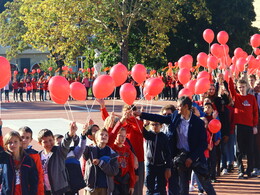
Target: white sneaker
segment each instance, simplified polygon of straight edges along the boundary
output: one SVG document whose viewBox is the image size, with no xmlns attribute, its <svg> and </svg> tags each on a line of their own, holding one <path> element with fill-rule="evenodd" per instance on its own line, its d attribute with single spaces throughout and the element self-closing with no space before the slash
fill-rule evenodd
<svg viewBox="0 0 260 195">
<path fill-rule="evenodd" d="M 228 173 L 227 169 L 223 169 L 221 173 L 221 175 L 227 175 Z"/>
<path fill-rule="evenodd" d="M 189 187 L 189 192 L 193 192 L 198 190 L 195 186 L 191 185 Z"/>
</svg>

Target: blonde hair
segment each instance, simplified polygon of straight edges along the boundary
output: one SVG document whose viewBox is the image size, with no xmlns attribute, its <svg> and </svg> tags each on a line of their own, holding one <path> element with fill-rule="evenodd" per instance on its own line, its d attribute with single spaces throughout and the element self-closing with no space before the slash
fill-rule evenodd
<svg viewBox="0 0 260 195">
<path fill-rule="evenodd" d="M 22 139 L 18 131 L 11 131 L 7 133 L 4 137 L 4 144 L 5 150 L 8 150 L 7 145 L 9 142 L 11 138 L 16 137 L 18 138 L 20 142 L 22 143 Z M 21 143 L 20 147 L 19 151 L 20 155 L 23 155 L 24 151 Z"/>
</svg>

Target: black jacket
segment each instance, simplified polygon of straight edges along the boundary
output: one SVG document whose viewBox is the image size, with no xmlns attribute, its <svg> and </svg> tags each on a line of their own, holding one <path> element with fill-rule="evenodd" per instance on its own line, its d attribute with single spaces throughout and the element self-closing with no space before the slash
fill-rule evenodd
<svg viewBox="0 0 260 195">
<path fill-rule="evenodd" d="M 162 132 L 156 133 L 152 131 L 147 131 L 144 127 L 143 134 L 144 138 L 147 140 L 146 147 L 146 156 L 148 163 L 157 166 L 166 165 L 167 169 L 171 167 L 171 157 L 169 145 L 167 136 Z"/>
</svg>

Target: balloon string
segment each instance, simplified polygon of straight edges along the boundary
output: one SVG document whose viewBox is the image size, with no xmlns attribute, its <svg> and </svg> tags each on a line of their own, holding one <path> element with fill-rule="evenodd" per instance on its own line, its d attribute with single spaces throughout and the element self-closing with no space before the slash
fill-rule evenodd
<svg viewBox="0 0 260 195">
<path fill-rule="evenodd" d="M 139 130 L 142 135 L 142 131 L 136 118 L 137 117 L 134 117 Z"/>
<path fill-rule="evenodd" d="M 70 120 L 68 112 L 64 103 L 64 107 L 68 120 Z"/>
<path fill-rule="evenodd" d="M 146 112 L 148 112 L 148 100 L 146 100 Z"/>
<path fill-rule="evenodd" d="M 88 107 L 87 102 L 85 100 L 85 105 L 87 109 L 87 114 L 86 121 L 87 119 L 87 122 L 90 117 L 90 111 Z"/>
<path fill-rule="evenodd" d="M 209 45 L 209 49 L 208 54 L 210 54 L 210 42 Z"/>
<path fill-rule="evenodd" d="M 211 145 L 213 137 L 213 132 L 210 139 L 210 141 L 209 145 Z"/>
<path fill-rule="evenodd" d="M 90 115 L 93 107 L 96 100 L 95 98 L 94 100 L 91 107 L 89 111 L 89 114 L 87 119 L 90 119 L 91 116 Z"/>
<path fill-rule="evenodd" d="M 70 111 L 71 117 L 72 117 L 72 121 L 75 121 L 74 118 L 71 107 L 69 103 L 69 101 L 67 101 Z"/>
<path fill-rule="evenodd" d="M 115 99 L 116 87 L 115 87 L 113 95 L 113 105 L 112 112 L 114 112 L 115 103 Z"/>
<path fill-rule="evenodd" d="M 153 99 L 152 98 L 150 102 L 149 113 L 151 112 L 152 104 Z"/>
</svg>

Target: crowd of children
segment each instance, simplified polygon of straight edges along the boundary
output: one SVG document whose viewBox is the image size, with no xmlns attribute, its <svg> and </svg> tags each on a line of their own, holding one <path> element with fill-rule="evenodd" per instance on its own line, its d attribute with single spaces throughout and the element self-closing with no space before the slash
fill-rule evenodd
<svg viewBox="0 0 260 195">
<path fill-rule="evenodd" d="M 17 131 L 8 132 L 2 139 L 2 123 L 0 119 L 0 181 L 2 194 L 51 194 L 55 195 L 64 194 L 70 195 L 79 193 L 79 190 L 84 189 L 84 194 L 90 195 L 123 194 L 138 195 L 143 193 L 144 185 L 146 186 L 146 194 L 180 194 L 177 188 L 173 189 L 171 183 L 175 173 L 173 169 L 175 165 L 174 147 L 170 144 L 176 141 L 180 145 L 185 144 L 180 141 L 185 139 L 180 132 L 178 140 L 171 140 L 173 131 L 169 129 L 175 124 L 168 125 L 159 122 L 143 120 L 137 106 L 124 106 L 120 116 L 114 113 L 108 114 L 104 99 L 97 99 L 100 105 L 101 116 L 104 122 L 101 128 L 91 120 L 85 124 L 81 133 L 77 136 L 77 126 L 75 122 L 70 123 L 69 132 L 64 135 L 53 135 L 50 129 L 42 129 L 38 135 L 38 142 L 44 149 L 39 152 L 30 147 L 33 131 L 28 127 L 22 127 Z M 241 179 L 259 176 L 260 164 L 260 140 L 258 111 L 260 107 L 260 82 L 253 74 L 247 78 L 246 70 L 235 86 L 231 74 L 228 84 L 223 78 L 221 72 L 212 83 L 210 89 L 199 97 L 194 96 L 191 109 L 191 116 L 199 118 L 204 122 L 207 144 L 204 153 L 207 163 L 206 169 L 198 170 L 196 162 L 185 162 L 182 166 L 192 167 L 193 173 L 190 179 L 190 191 L 197 190 L 200 195 L 208 190 L 201 178 L 209 177 L 212 183 L 218 182 L 217 177 L 234 172 L 234 166 L 238 166 L 238 178 Z M 44 83 L 49 81 L 43 76 L 37 81 L 27 79 L 18 83 L 14 78 L 13 86 L 15 99 L 25 89 L 28 100 L 36 100 L 35 92 L 40 89 L 40 100 L 44 101 L 46 97 Z M 182 112 L 183 106 L 179 104 L 177 112 L 174 105 L 167 105 L 162 108 L 160 115 L 170 118 Z M 219 120 L 222 125 L 221 130 L 215 134 L 211 132 L 208 125 L 213 118 Z M 184 120 L 181 128 L 175 128 L 180 131 L 190 122 L 191 118 Z M 84 77 L 82 82 L 87 89 L 92 86 Z M 246 155 L 247 159 L 247 170 L 244 169 L 242 158 Z M 211 192 L 215 195 L 214 188 Z M 73 141 L 74 145 L 70 146 Z"/>
</svg>

